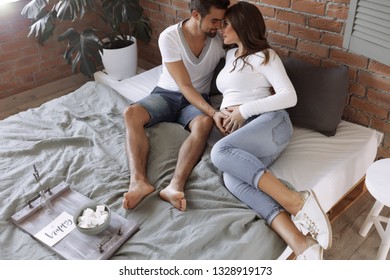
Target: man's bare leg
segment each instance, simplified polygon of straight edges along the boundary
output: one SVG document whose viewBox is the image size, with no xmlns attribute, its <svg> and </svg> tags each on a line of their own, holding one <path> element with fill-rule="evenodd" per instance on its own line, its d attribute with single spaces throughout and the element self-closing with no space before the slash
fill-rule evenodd
<svg viewBox="0 0 390 280">
<path fill-rule="evenodd" d="M 213 126 L 213 121 L 211 118 L 204 115 L 200 115 L 193 119 L 189 125 L 191 133 L 183 143 L 179 150 L 178 159 L 173 177 L 169 185 L 160 192 L 160 197 L 169 202 L 176 208 L 181 211 L 185 211 L 187 204 L 184 193 L 185 184 L 192 170 L 199 160 L 203 153 L 207 142 L 207 140 Z"/>
<path fill-rule="evenodd" d="M 144 126 L 150 119 L 149 113 L 140 105 L 132 105 L 127 108 L 124 113 L 124 118 L 126 129 L 126 149 L 130 171 L 130 183 L 128 192 L 124 193 L 122 205 L 126 209 L 132 209 L 137 206 L 142 199 L 149 194 L 154 191 L 154 187 L 149 182 L 146 175 L 147 161 L 149 150 L 149 142 L 145 132 Z"/>
</svg>

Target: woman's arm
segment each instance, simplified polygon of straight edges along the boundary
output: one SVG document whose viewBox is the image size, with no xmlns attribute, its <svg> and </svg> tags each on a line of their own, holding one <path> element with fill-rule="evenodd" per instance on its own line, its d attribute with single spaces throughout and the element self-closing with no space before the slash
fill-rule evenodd
<svg viewBox="0 0 390 280">
<path fill-rule="evenodd" d="M 255 68 L 263 74 L 267 79 L 274 89 L 275 93 L 267 97 L 251 102 L 245 103 L 240 106 L 240 112 L 245 119 L 246 119 L 252 116 L 271 111 L 274 111 L 284 109 L 295 106 L 297 102 L 297 97 L 296 92 L 287 74 L 283 64 L 281 60 L 274 51 L 270 51 L 271 56 L 270 61 L 265 65 Z"/>
</svg>

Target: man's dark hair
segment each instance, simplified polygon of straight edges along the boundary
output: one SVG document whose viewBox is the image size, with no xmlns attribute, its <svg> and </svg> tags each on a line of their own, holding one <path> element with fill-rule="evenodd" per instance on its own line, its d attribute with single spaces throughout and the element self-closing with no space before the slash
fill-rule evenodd
<svg viewBox="0 0 390 280">
<path fill-rule="evenodd" d="M 191 0 L 190 5 L 190 11 L 197 10 L 203 18 L 205 16 L 209 13 L 211 7 L 214 7 L 218 9 L 222 9 L 226 10 L 229 6 L 230 4 L 230 0 Z"/>
</svg>

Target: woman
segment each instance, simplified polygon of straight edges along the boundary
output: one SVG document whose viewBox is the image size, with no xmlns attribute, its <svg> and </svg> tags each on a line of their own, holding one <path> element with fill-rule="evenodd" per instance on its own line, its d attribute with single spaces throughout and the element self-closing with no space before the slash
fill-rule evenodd
<svg viewBox="0 0 390 280">
<path fill-rule="evenodd" d="M 218 75 L 217 86 L 223 94 L 221 110 L 226 116 L 222 124 L 225 130 L 220 132 L 226 135 L 214 145 L 211 154 L 212 161 L 224 174 L 224 182 L 229 191 L 264 218 L 270 227 L 281 236 L 294 252 L 298 259 L 322 259 L 323 250 L 331 246 L 331 231 L 329 221 L 321 209 L 312 191 L 297 192 L 288 188 L 267 169 L 278 157 L 286 147 L 292 135 L 292 126 L 288 114 L 284 109 L 295 105 L 297 100 L 296 93 L 280 59 L 267 42 L 264 19 L 255 5 L 245 2 L 239 2 L 227 9 L 222 29 L 222 33 L 225 45 L 233 46 L 227 53 L 225 66 Z M 275 93 L 271 95 L 271 87 Z M 309 232 L 312 236 L 305 236 Z"/>
</svg>

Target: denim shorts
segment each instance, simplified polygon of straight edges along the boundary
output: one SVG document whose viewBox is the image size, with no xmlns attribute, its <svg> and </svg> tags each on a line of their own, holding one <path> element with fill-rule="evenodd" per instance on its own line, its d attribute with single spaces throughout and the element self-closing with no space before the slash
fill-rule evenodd
<svg viewBox="0 0 390 280">
<path fill-rule="evenodd" d="M 148 112 L 150 116 L 150 122 L 144 127 L 150 127 L 157 124 L 161 122 L 176 122 L 180 124 L 187 129 L 190 122 L 196 117 L 204 113 L 188 102 L 181 92 L 170 91 L 159 87 L 155 87 L 151 93 L 151 94 L 136 102 L 136 104 L 139 104 L 145 108 Z M 208 94 L 202 94 L 202 96 L 209 104 L 209 99 Z"/>
</svg>

